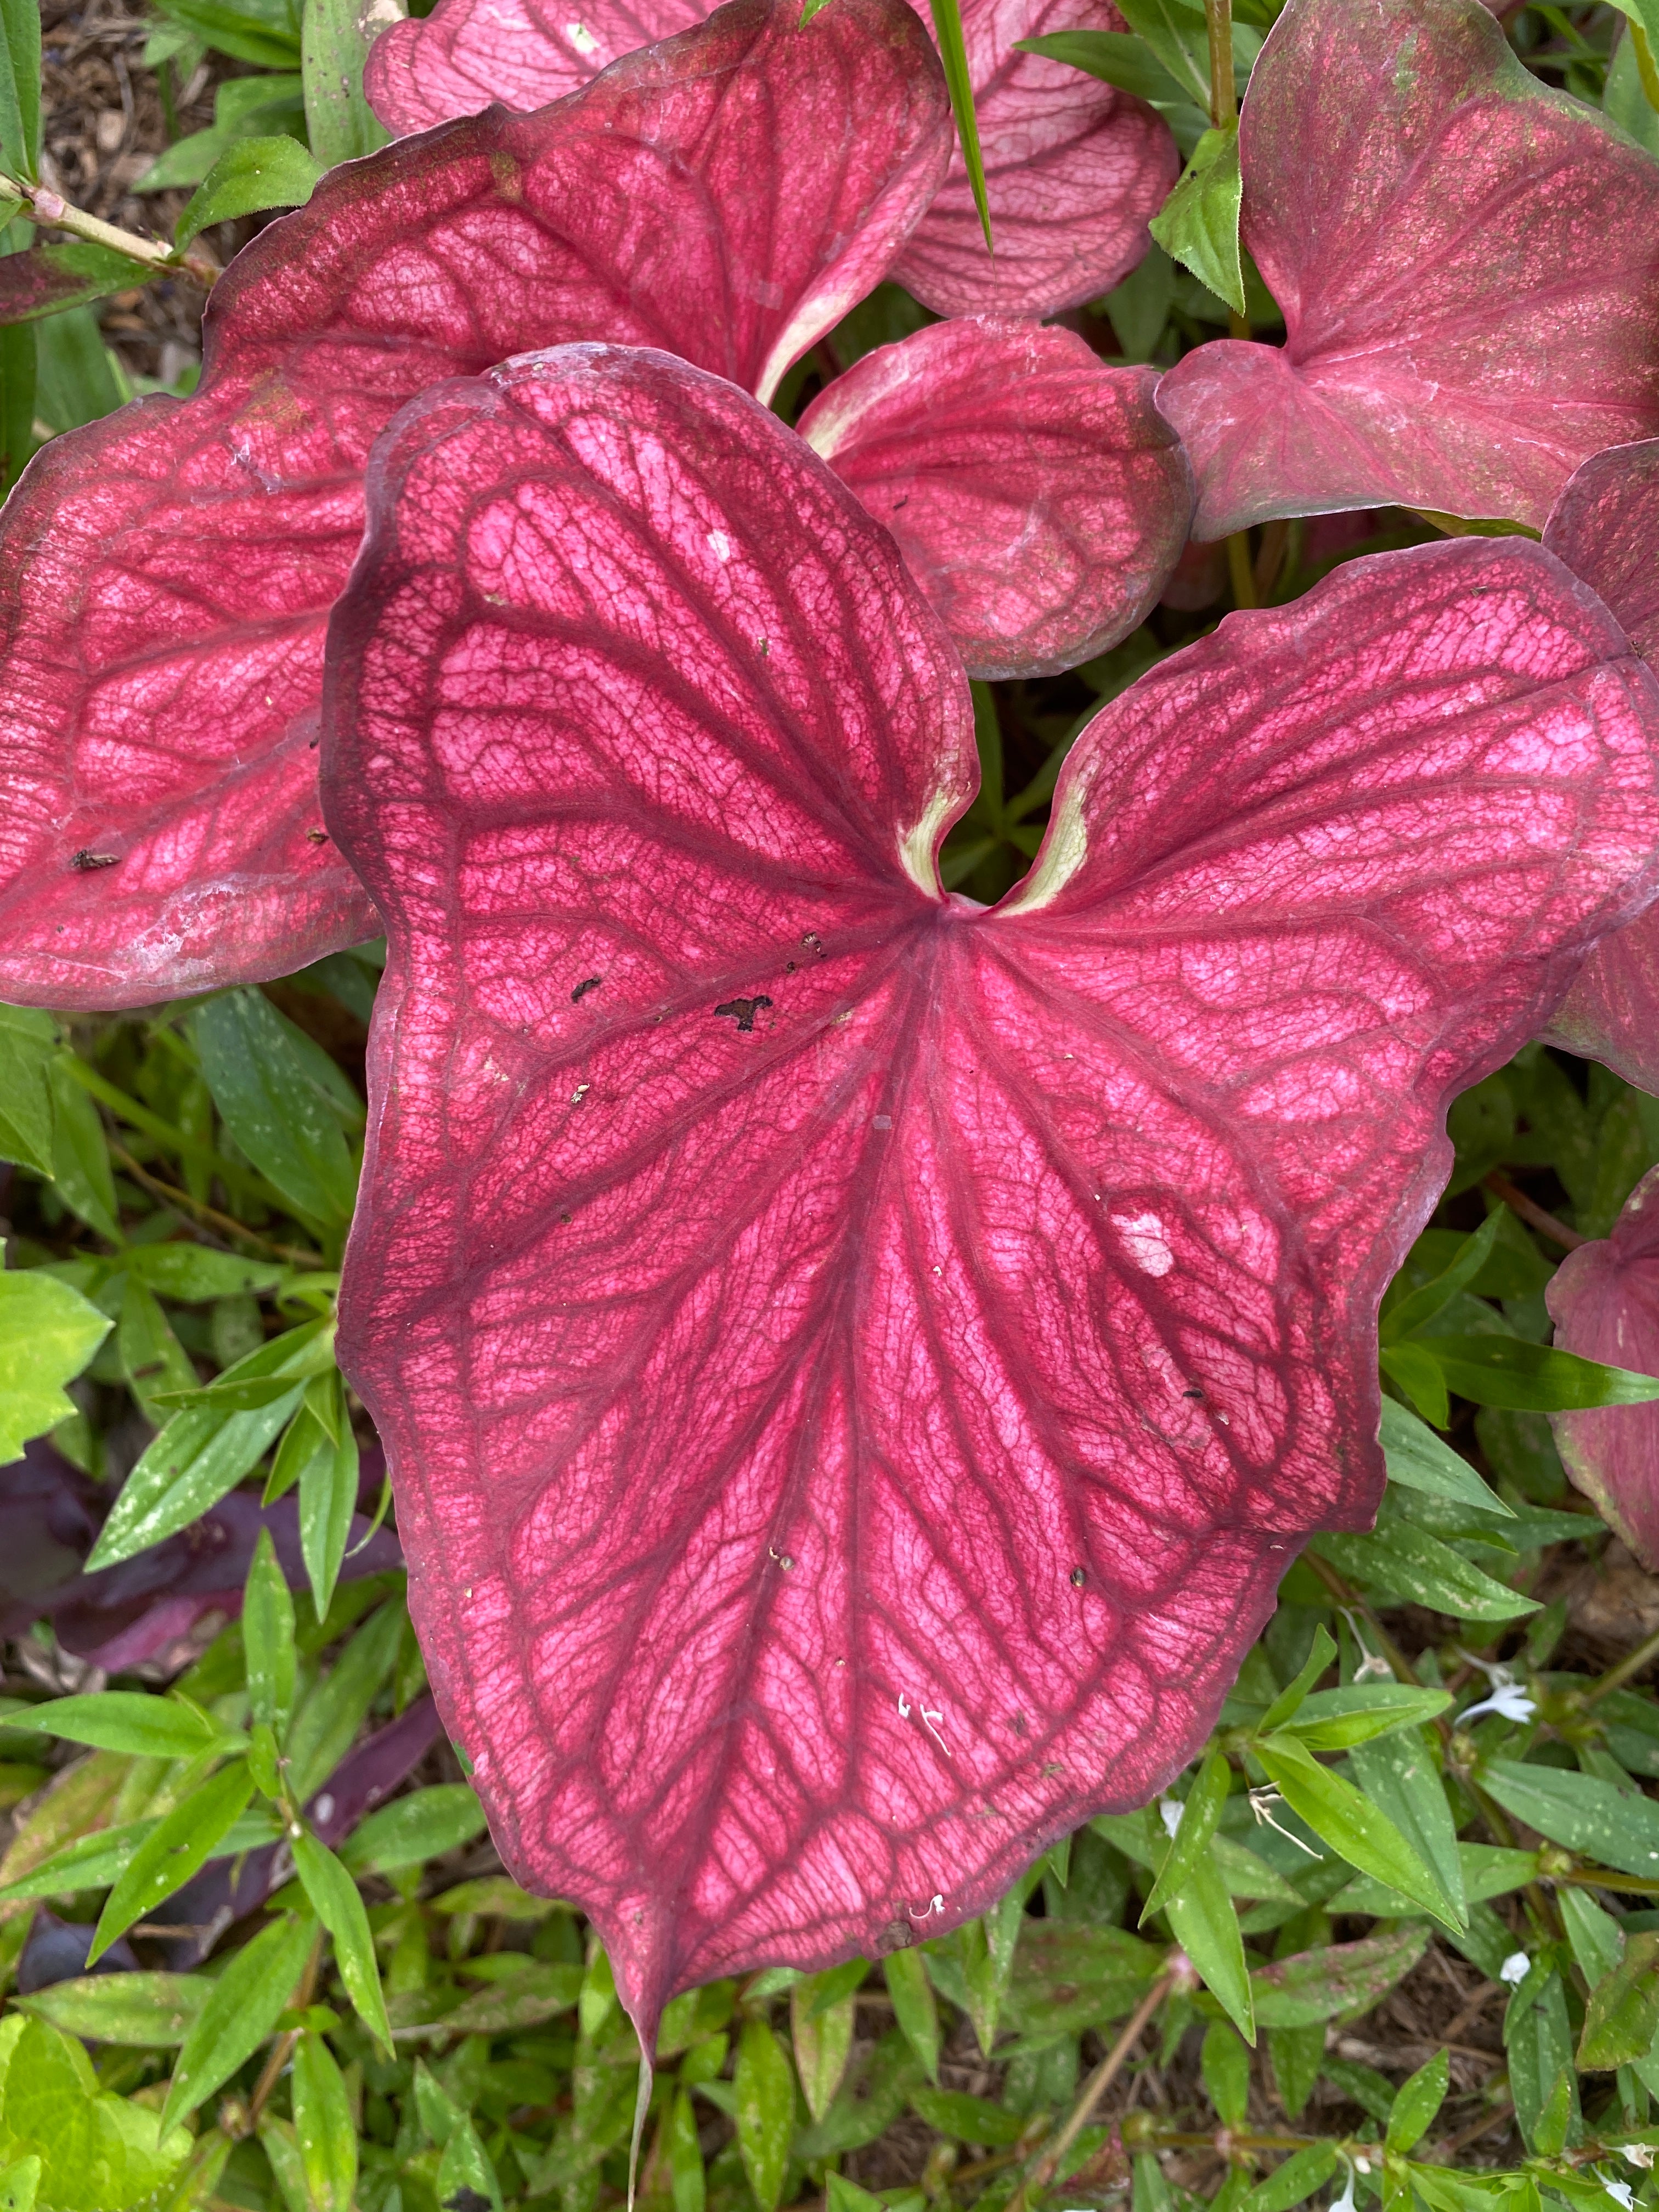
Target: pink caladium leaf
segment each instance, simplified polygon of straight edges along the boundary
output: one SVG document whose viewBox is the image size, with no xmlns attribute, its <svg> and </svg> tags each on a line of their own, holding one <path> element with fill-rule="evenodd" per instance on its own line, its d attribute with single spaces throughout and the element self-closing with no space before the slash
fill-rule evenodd
<svg viewBox="0 0 1659 2212">
<path fill-rule="evenodd" d="M 1127 26 L 1109 0 L 963 0 L 961 13 L 983 161 L 995 254 L 989 252 L 959 149 L 945 183 L 911 240 L 895 273 L 916 297 L 945 316 L 989 312 L 1044 318 L 1110 290 L 1144 258 L 1151 241 L 1147 226 L 1176 181 L 1182 163 L 1164 118 L 1146 104 L 1066 64 L 1015 51 L 1016 42 L 1064 29 L 1123 31 Z"/>
<path fill-rule="evenodd" d="M 1186 440 L 1200 483 L 1199 536 L 1216 538 L 1271 518 L 1395 502 L 1472 518 L 1510 519 L 1539 529 L 1573 469 L 1597 449 L 1659 431 L 1659 167 L 1584 104 L 1541 86 L 1516 58 L 1492 13 L 1475 0 L 1290 0 L 1256 61 L 1241 123 L 1243 237 L 1286 318 L 1285 348 L 1225 340 L 1192 350 L 1164 379 L 1158 403 Z"/>
<path fill-rule="evenodd" d="M 709 11 L 696 0 L 441 0 L 428 17 L 394 22 L 372 46 L 364 71 L 364 89 L 378 117 L 395 134 L 415 132 L 499 102 L 515 110 L 532 111 L 580 88 L 616 59 L 700 23 Z"/>
<path fill-rule="evenodd" d="M 971 706 L 960 663 L 888 537 L 799 440 L 738 390 L 659 353 L 578 346 L 425 394 L 379 447 L 365 551 L 331 625 L 323 790 L 329 820 L 385 915 L 391 951 L 370 1049 L 371 1137 L 341 1305 L 340 1357 L 386 1441 L 429 1676 L 516 1878 L 592 1913 L 645 2038 L 672 1990 L 767 1960 L 813 1967 L 951 1928 L 1091 1811 L 1143 1803 L 1200 1741 L 1305 1533 L 1368 1523 L 1382 1485 L 1374 1322 L 1380 1295 L 1444 1182 L 1447 1097 L 1509 1054 L 1558 996 L 1586 941 L 1650 895 L 1659 837 L 1659 689 L 1603 608 L 1537 544 L 1469 539 L 1352 563 L 1289 608 L 1231 618 L 1105 708 L 1072 751 L 1032 875 L 993 911 L 939 890 L 936 850 L 975 787 Z"/>
<path fill-rule="evenodd" d="M 1659 659 L 1659 438 L 1616 447 L 1592 457 L 1574 473 L 1548 520 L 1543 541 L 1604 599 L 1651 665 Z M 1659 1092 L 1659 916 L 1651 911 L 1595 946 L 1547 1033 L 1551 1040 L 1585 1057 L 1597 1059 L 1649 1092 Z"/>
<path fill-rule="evenodd" d="M 1157 377 L 1146 369 L 1107 368 L 1074 333 L 1000 317 L 943 321 L 866 356 L 811 402 L 799 430 L 893 534 L 910 570 L 945 622 L 971 674 L 991 679 L 1060 672 L 1108 648 L 1139 625 L 1156 602 L 1185 542 L 1194 501 L 1191 472 L 1178 441 L 1152 404 Z"/>
<path fill-rule="evenodd" d="M 951 141 L 948 100 L 934 49 L 904 0 L 836 0 L 802 29 L 797 0 L 734 0 L 697 30 L 617 64 L 580 95 L 526 118 L 493 110 L 331 173 L 307 207 L 264 230 L 221 281 L 210 310 L 202 386 L 189 401 L 150 398 L 49 445 L 24 476 L 0 526 L 0 999 L 106 1009 L 274 975 L 379 929 L 372 907 L 321 825 L 315 782 L 317 718 L 326 614 L 361 542 L 363 465 L 373 441 L 401 403 L 434 381 L 553 343 L 590 337 L 669 346 L 766 397 L 789 363 L 881 276 L 943 177 Z"/>
<path fill-rule="evenodd" d="M 1659 1374 L 1659 1169 L 1638 1184 L 1608 1238 L 1589 1243 L 1568 1254 L 1547 1289 L 1546 1300 L 1559 1345 L 1584 1358 L 1645 1373 Z M 1650 1571 L 1659 1571 L 1659 1405 L 1614 1406 L 1550 1416 L 1557 1443 L 1571 1477 Z"/>
</svg>

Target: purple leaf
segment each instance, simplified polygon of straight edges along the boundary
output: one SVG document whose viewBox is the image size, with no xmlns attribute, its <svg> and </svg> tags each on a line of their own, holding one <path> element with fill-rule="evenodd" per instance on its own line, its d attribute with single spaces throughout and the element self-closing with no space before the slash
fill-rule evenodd
<svg viewBox="0 0 1659 2212">
<path fill-rule="evenodd" d="M 1659 439 L 1613 448 L 1591 458 L 1575 472 L 1549 518 L 1543 541 L 1610 606 L 1650 665 L 1659 659 Z M 1652 910 L 1594 949 L 1547 1033 L 1551 1041 L 1585 1057 L 1600 1060 L 1647 1091 L 1659 1091 L 1659 911 Z"/>
<path fill-rule="evenodd" d="M 83 1975 L 138 1972 L 139 1960 L 125 1937 L 118 1939 L 90 1966 L 87 1959 L 96 1932 L 95 1925 L 64 1922 L 43 1905 L 37 1906 L 16 1969 L 17 1993 L 26 1995 Z"/>
<path fill-rule="evenodd" d="M 613 60 L 702 22 L 709 10 L 695 0 L 584 0 L 579 13 L 564 0 L 441 0 L 428 17 L 396 21 L 374 42 L 364 69 L 364 88 L 379 118 L 396 134 L 416 131 L 499 102 L 515 110 L 532 111 L 581 88 Z"/>
<path fill-rule="evenodd" d="M 811 403 L 799 429 L 894 536 L 910 570 L 941 617 L 973 675 L 993 678 L 1055 673 L 1103 651 L 1137 627 L 1156 602 L 1184 543 L 1194 503 L 1191 474 L 1177 440 L 1152 404 L 1156 376 L 1146 369 L 1104 368 L 1083 339 L 1066 331 L 991 317 L 941 322 L 866 356 Z"/>
<path fill-rule="evenodd" d="M 1654 1170 L 1636 1187 L 1607 1239 L 1589 1243 L 1568 1254 L 1546 1291 L 1558 1344 L 1584 1358 L 1644 1372 L 1659 1374 L 1659 1170 Z M 1641 1404 L 1553 1414 L 1550 1418 L 1563 1461 L 1573 1480 L 1650 1571 L 1659 1571 L 1659 1407 Z"/>
<path fill-rule="evenodd" d="M 1185 439 L 1200 482 L 1197 535 L 1217 538 L 1273 517 L 1393 503 L 1540 527 L 1573 469 L 1601 447 L 1659 431 L 1659 167 L 1582 102 L 1541 86 L 1513 55 L 1494 16 L 1476 0 L 1290 0 L 1255 64 L 1241 124 L 1244 240 L 1286 317 L 1285 348 L 1221 341 L 1188 352 L 1162 381 L 1158 404 Z"/>
<path fill-rule="evenodd" d="M 1141 261 L 1150 245 L 1147 220 L 1158 212 L 1181 169 L 1176 143 L 1164 119 L 1146 104 L 1073 68 L 1014 49 L 1017 41 L 1064 29 L 1125 30 L 1123 20 L 1109 0 L 963 0 L 961 10 L 994 240 L 994 257 L 988 253 L 963 160 L 957 150 L 947 180 L 919 226 L 895 273 L 914 295 L 943 315 L 990 311 L 1043 318 L 1108 291 Z"/>
<path fill-rule="evenodd" d="M 1444 1103 L 1536 1029 L 1588 941 L 1650 895 L 1659 837 L 1659 690 L 1605 611 L 1540 545 L 1473 538 L 1352 563 L 1291 607 L 1229 619 L 1105 708 L 1071 752 L 1033 875 L 992 913 L 939 892 L 934 854 L 975 787 L 970 704 L 959 662 L 885 534 L 794 435 L 738 391 L 663 355 L 582 347 L 519 362 L 412 404 L 376 456 L 369 539 L 331 629 L 324 802 L 387 921 L 391 955 L 371 1043 L 372 1136 L 342 1301 L 341 1358 L 386 1440 L 431 1682 L 517 1879 L 593 1914 L 645 2034 L 673 1990 L 765 1960 L 815 1967 L 951 1928 L 1091 1811 L 1140 1805 L 1192 1754 L 1307 1531 L 1367 1524 L 1381 1490 L 1375 1312 L 1449 1167 Z"/>
<path fill-rule="evenodd" d="M 734 0 L 697 30 L 621 62 L 576 98 L 526 118 L 494 110 L 331 172 L 307 207 L 264 230 L 220 282 L 210 313 L 202 387 L 188 402 L 152 398 L 50 443 L 16 489 L 0 536 L 0 999 L 106 1009 L 277 975 L 379 929 L 372 908 L 321 827 L 315 787 L 316 717 L 326 613 L 357 550 L 368 448 L 398 405 L 432 382 L 548 343 L 593 337 L 668 346 L 768 397 L 787 367 L 884 275 L 943 177 L 951 137 L 948 101 L 933 47 L 903 0 L 842 0 L 800 29 L 798 0 Z"/>
</svg>

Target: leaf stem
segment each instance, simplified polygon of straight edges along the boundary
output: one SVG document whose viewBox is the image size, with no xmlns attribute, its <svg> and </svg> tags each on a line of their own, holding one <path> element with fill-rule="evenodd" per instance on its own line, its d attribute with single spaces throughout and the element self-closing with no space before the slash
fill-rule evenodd
<svg viewBox="0 0 1659 2212">
<path fill-rule="evenodd" d="M 1591 1241 L 1540 1207 L 1499 1170 L 1493 1170 L 1484 1179 L 1484 1185 L 1529 1225 L 1567 1251 L 1577 1249 Z"/>
<path fill-rule="evenodd" d="M 315 1272 L 327 1267 L 322 1256 L 272 1241 L 197 1200 L 188 1193 L 151 1175 L 112 1137 L 108 1142 L 112 1156 L 124 1170 L 148 1190 L 170 1206 L 182 1209 L 218 1233 L 252 1245 L 291 1265 Z"/>
<path fill-rule="evenodd" d="M 248 2113 L 249 2124 L 255 2123 L 289 2063 L 298 2039 L 298 2030 L 290 2030 L 279 2036 L 250 2098 Z M 312 2002 L 320 1965 L 323 1931 L 319 1929 L 295 1991 L 294 2010 L 303 2012 Z"/>
<path fill-rule="evenodd" d="M 1637 1646 L 1583 1693 L 1583 1705 L 1592 1705 L 1605 1694 L 1621 1686 L 1659 1656 L 1659 1632 Z"/>
<path fill-rule="evenodd" d="M 216 264 L 203 252 L 179 252 L 162 241 L 124 230 L 65 202 L 61 195 L 42 185 L 0 172 L 0 193 L 21 201 L 21 215 L 38 226 L 64 230 L 82 240 L 115 251 L 155 273 L 175 270 L 189 274 L 208 289 L 222 272 Z"/>
<path fill-rule="evenodd" d="M 1062 2129 L 1018 2185 L 1009 2203 L 1008 2212 L 1024 2212 L 1030 2194 L 1047 2190 L 1075 2139 L 1090 2121 L 1099 2101 L 1130 2055 L 1144 2028 L 1164 2002 L 1174 1984 L 1174 1974 L 1166 1972 L 1153 1983 L 1105 2057 L 1088 2079 Z"/>
</svg>

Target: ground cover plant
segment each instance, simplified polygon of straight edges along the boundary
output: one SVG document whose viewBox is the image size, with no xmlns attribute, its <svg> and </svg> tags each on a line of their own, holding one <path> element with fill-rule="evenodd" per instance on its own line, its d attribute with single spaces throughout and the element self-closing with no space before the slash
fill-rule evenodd
<svg viewBox="0 0 1659 2212">
<path fill-rule="evenodd" d="M 17 2211 L 713 2209 L 1479 2207 L 1649 2203 L 1659 2135 L 1659 1665 L 1651 903 L 1659 884 L 1659 685 L 1650 671 L 1659 491 L 1659 24 L 1644 12 L 1406 0 L 1109 7 L 742 0 L 719 11 L 210 5 L 45 22 L 6 0 L 0 371 L 11 496 L 0 520 L 0 1127 L 9 1219 L 1 1293 L 0 2194 Z M 122 135 L 70 118 L 112 33 Z M 212 288 L 197 374 L 187 302 Z"/>
</svg>

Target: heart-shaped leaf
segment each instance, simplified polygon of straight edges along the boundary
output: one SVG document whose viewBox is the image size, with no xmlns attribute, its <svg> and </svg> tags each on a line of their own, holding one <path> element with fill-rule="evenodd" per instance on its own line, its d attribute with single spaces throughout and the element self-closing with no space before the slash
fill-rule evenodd
<svg viewBox="0 0 1659 2212">
<path fill-rule="evenodd" d="M 1589 1243 L 1567 1255 L 1545 1295 L 1559 1345 L 1586 1358 L 1659 1376 L 1659 1170 L 1652 1170 L 1638 1184 L 1608 1238 Z M 1576 1483 L 1650 1571 L 1659 1571 L 1659 1405 L 1617 1406 L 1550 1416 L 1564 1463 Z"/>
<path fill-rule="evenodd" d="M 866 355 L 811 403 L 799 431 L 888 528 L 975 677 L 1001 678 L 1054 673 L 1103 651 L 1139 625 L 1155 603 L 1185 543 L 1193 499 L 1190 471 L 1178 442 L 1152 404 L 1156 379 L 1148 370 L 1105 368 L 1082 339 L 1066 331 L 988 316 L 941 322 Z"/>
<path fill-rule="evenodd" d="M 1621 447 L 1595 455 L 1575 472 L 1549 518 L 1543 541 L 1605 601 L 1651 664 L 1659 659 L 1659 438 Z M 1593 951 L 1547 1032 L 1551 1040 L 1584 1057 L 1600 1060 L 1647 1091 L 1659 1091 L 1659 915 L 1651 912 L 1604 940 Z"/>
<path fill-rule="evenodd" d="M 1150 244 L 1146 222 L 1161 206 L 1181 168 L 1175 142 L 1164 120 L 1141 100 L 1042 54 L 1018 52 L 1017 42 L 1064 30 L 1124 31 L 1123 20 L 1109 0 L 964 0 L 961 13 L 983 161 L 994 252 L 988 251 L 962 152 L 952 160 L 948 179 L 914 234 L 896 273 L 912 293 L 943 315 L 989 311 L 1043 318 L 1109 290 L 1140 261 Z"/>
<path fill-rule="evenodd" d="M 279 974 L 379 930 L 372 908 L 321 828 L 315 787 L 316 714 L 325 614 L 358 547 L 367 451 L 397 406 L 428 384 L 553 342 L 602 338 L 672 348 L 760 393 L 882 276 L 944 174 L 951 130 L 942 74 L 928 37 L 903 0 L 841 0 L 802 29 L 796 0 L 733 0 L 700 29 L 620 64 L 580 96 L 528 118 L 492 111 L 330 173 L 305 208 L 262 233 L 216 288 L 201 389 L 188 402 L 152 398 L 49 445 L 6 509 L 0 562 L 0 996 L 15 1002 L 107 1009 Z"/>
<path fill-rule="evenodd" d="M 972 707 L 959 663 L 887 537 L 796 436 L 736 388 L 660 354 L 580 347 L 519 362 L 414 403 L 378 453 L 369 538 L 332 628 L 325 769 L 327 817 L 385 915 L 391 951 L 371 1053 L 371 1142 L 342 1301 L 341 1358 L 387 1443 L 431 1682 L 516 1879 L 590 1910 L 647 2033 L 673 1990 L 761 1960 L 816 1968 L 961 1923 L 1089 1811 L 1139 1806 L 1191 1756 L 1307 1531 L 1367 1524 L 1382 1486 L 1374 1326 L 1379 1298 L 1446 1176 L 1445 1100 L 1527 1037 L 1584 942 L 1644 896 L 1659 833 L 1659 690 L 1616 626 L 1540 545 L 1470 538 L 1347 565 L 1292 607 L 1231 619 L 1109 704 L 1077 741 L 1032 875 L 991 913 L 939 891 L 935 851 L 973 791 Z"/>
<path fill-rule="evenodd" d="M 1384 0 L 1361 10 L 1346 0 L 1289 0 L 1255 64 L 1241 124 L 1243 239 L 1286 317 L 1285 348 L 1224 340 L 1191 350 L 1163 380 L 1158 402 L 1186 440 L 1200 485 L 1197 535 L 1217 538 L 1267 519 L 1395 502 L 1471 518 L 1509 518 L 1540 529 L 1573 469 L 1601 447 L 1659 431 L 1659 167 L 1583 103 L 1542 86 L 1512 54 L 1500 26 L 1479 0 Z"/>
</svg>

